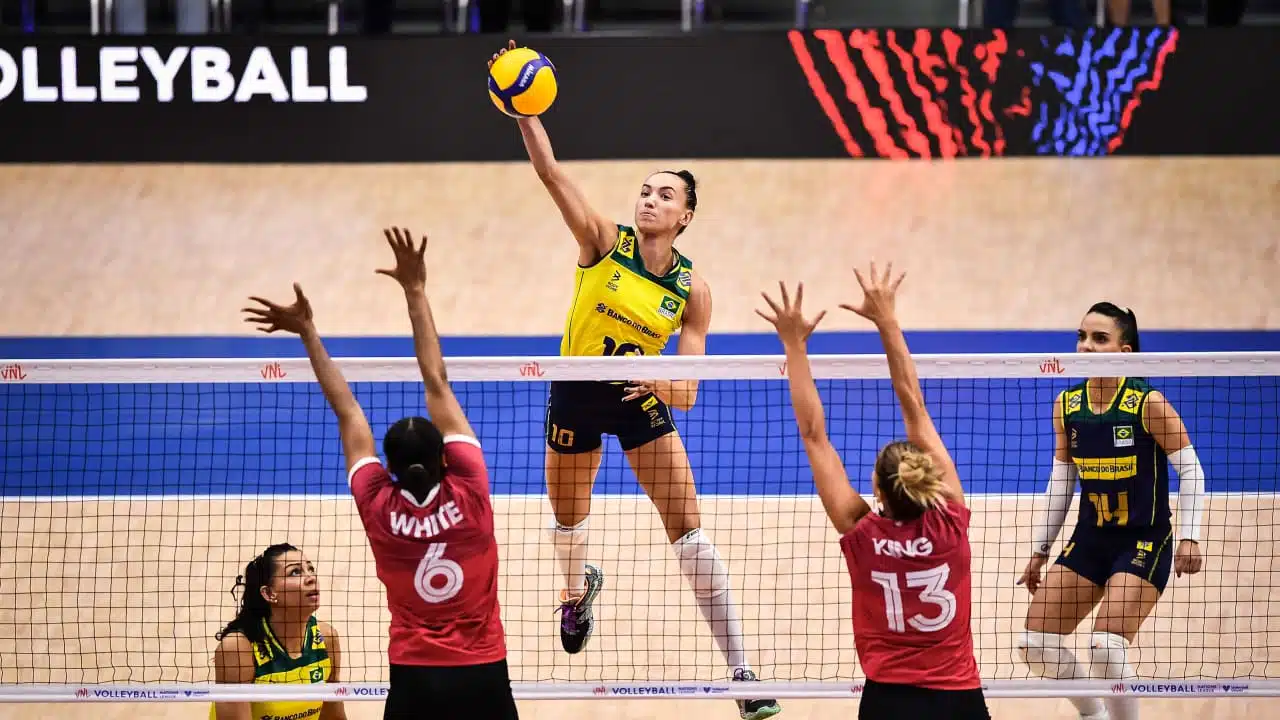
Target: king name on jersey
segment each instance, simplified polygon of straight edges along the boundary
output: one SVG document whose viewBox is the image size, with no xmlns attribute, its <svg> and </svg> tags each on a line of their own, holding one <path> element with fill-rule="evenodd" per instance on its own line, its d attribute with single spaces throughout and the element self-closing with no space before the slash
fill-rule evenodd
<svg viewBox="0 0 1280 720">
<path fill-rule="evenodd" d="M 929 538 L 919 537 L 904 542 L 892 539 L 880 538 L 873 539 L 873 549 L 876 554 L 897 558 L 904 557 L 925 557 L 932 554 L 933 546 Z"/>
<path fill-rule="evenodd" d="M 390 526 L 392 534 L 422 539 L 435 537 L 445 530 L 462 524 L 466 520 L 454 501 L 448 501 L 435 511 L 421 517 L 394 511 L 390 512 Z"/>
</svg>

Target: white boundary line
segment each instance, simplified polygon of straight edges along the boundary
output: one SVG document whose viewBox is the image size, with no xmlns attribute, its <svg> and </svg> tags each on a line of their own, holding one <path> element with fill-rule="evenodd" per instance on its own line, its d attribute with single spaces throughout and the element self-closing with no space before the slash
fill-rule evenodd
<svg viewBox="0 0 1280 720">
<path fill-rule="evenodd" d="M 306 685 L 275 685 L 160 684 L 78 685 L 17 684 L 0 685 L 0 703 L 155 702 L 243 702 L 259 700 L 294 701 L 373 701 L 385 699 L 389 685 L 333 683 Z M 749 699 L 761 697 L 858 699 L 865 688 L 862 680 L 829 682 L 790 682 L 768 681 L 750 683 L 677 681 L 667 682 L 512 683 L 514 696 L 522 700 L 606 699 Z M 1178 698 L 1201 697 L 1280 697 L 1280 680 L 1219 680 L 1177 680 L 1155 679 L 1134 681 L 1073 680 L 1069 681 L 1023 680 L 993 680 L 982 684 L 987 698 L 1046 698 L 1114 696 Z"/>
<path fill-rule="evenodd" d="M 308 501 L 343 502 L 353 500 L 350 494 L 294 494 L 271 493 L 267 494 L 185 494 L 163 495 L 86 495 L 44 496 L 0 495 L 0 502 L 56 503 L 61 502 L 144 502 L 255 501 Z M 817 493 L 810 495 L 699 494 L 699 499 L 744 500 L 752 502 L 797 501 L 803 500 L 818 501 Z M 999 501 L 1041 498 L 1042 492 L 1022 493 L 965 493 L 966 498 L 987 501 Z M 1231 499 L 1255 499 L 1280 497 L 1280 492 L 1206 492 L 1209 497 Z M 593 494 L 593 500 L 648 500 L 642 491 L 631 494 Z M 493 499 L 509 499 L 525 501 L 539 501 L 547 498 L 546 493 L 536 494 L 492 494 Z M 1170 503 L 1176 502 L 1178 493 L 1170 493 Z"/>
<path fill-rule="evenodd" d="M 1075 378 L 1122 375 L 1152 377 L 1195 376 L 1280 376 L 1280 351 L 1263 352 L 1147 353 L 1095 353 L 923 354 L 914 356 L 920 378 Z M 780 380 L 787 376 L 784 355 L 673 356 L 633 357 L 454 357 L 446 360 L 452 381 L 530 381 L 627 379 L 642 377 L 709 380 Z M 187 359 L 0 360 L 0 384 L 258 383 L 303 383 L 316 381 L 307 359 L 191 358 Z M 415 358 L 378 358 L 340 358 L 336 360 L 348 382 L 422 382 Z M 811 355 L 810 364 L 817 379 L 887 379 L 889 375 L 885 355 Z"/>
</svg>

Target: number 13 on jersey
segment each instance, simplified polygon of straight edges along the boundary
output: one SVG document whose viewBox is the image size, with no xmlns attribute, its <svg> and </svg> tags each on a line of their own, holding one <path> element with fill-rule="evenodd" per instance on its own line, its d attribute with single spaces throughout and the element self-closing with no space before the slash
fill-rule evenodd
<svg viewBox="0 0 1280 720">
<path fill-rule="evenodd" d="M 920 632 L 937 632 L 946 628 L 956 618 L 957 604 L 955 595 L 944 588 L 950 573 L 949 565 L 944 564 L 927 570 L 903 573 L 871 571 L 871 579 L 883 588 L 889 631 L 904 633 L 907 625 Z M 940 609 L 935 617 L 927 617 L 922 613 L 917 613 L 908 618 L 904 618 L 902 583 L 903 578 L 908 589 L 921 589 L 918 595 L 919 600 L 936 606 Z"/>
</svg>

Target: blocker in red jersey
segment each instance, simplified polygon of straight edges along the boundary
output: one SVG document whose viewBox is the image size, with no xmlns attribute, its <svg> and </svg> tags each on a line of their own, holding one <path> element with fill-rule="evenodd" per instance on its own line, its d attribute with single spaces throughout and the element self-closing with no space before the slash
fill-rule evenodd
<svg viewBox="0 0 1280 720">
<path fill-rule="evenodd" d="M 902 410 L 907 439 L 888 443 L 880 451 L 871 474 L 873 490 L 880 509 L 875 512 L 850 484 L 842 461 L 826 434 L 824 412 L 808 360 L 807 340 L 826 312 L 809 321 L 802 313 L 803 284 L 798 286 L 794 302 L 783 284 L 780 302 L 763 295 L 773 314 L 757 311 L 774 325 L 785 348 L 792 405 L 822 503 L 840 538 L 853 589 L 853 630 L 858 656 L 867 678 L 859 707 L 859 720 L 922 718 L 933 720 L 989 720 L 974 652 L 971 627 L 971 551 L 968 539 L 970 517 L 956 468 L 928 413 L 914 363 L 894 311 L 895 293 L 904 276 L 892 277 L 892 265 L 879 275 L 873 262 L 869 282 L 854 270 L 865 297 L 859 306 L 841 305 L 876 324 L 885 348 L 893 386 Z"/>
<path fill-rule="evenodd" d="M 518 716 L 511 689 L 498 598 L 498 557 L 487 467 L 480 444 L 449 385 L 435 325 L 425 291 L 425 237 L 418 248 L 407 231 L 396 229 L 384 232 L 396 258 L 396 268 L 376 271 L 397 280 L 405 293 L 429 417 L 403 417 L 388 429 L 383 444 L 386 466 L 380 461 L 370 425 L 336 364 L 329 357 L 312 322 L 311 306 L 295 283 L 296 303 L 286 307 L 253 297 L 264 308 L 247 308 L 249 322 L 259 323 L 265 333 L 283 329 L 301 335 L 317 379 L 338 420 L 351 490 L 373 553 L 379 579 L 386 588 L 391 619 L 389 648 L 390 686 L 384 711 L 384 720 L 420 718 L 515 720 Z"/>
</svg>

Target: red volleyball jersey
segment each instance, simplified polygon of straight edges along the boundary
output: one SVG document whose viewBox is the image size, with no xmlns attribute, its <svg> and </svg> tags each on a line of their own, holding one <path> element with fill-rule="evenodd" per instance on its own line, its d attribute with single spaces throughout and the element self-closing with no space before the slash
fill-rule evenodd
<svg viewBox="0 0 1280 720">
<path fill-rule="evenodd" d="M 496 662 L 507 657 L 498 597 L 498 556 L 486 463 L 478 441 L 470 436 L 452 435 L 444 437 L 445 477 L 420 506 L 410 493 L 399 488 L 376 456 L 358 461 L 349 474 L 350 486 L 375 559 L 377 575 L 385 587 L 391 618 L 388 656 L 392 664 L 416 666 L 464 666 Z"/>
<path fill-rule="evenodd" d="M 866 676 L 873 681 L 947 690 L 971 690 L 981 686 L 973 645 L 971 626 L 971 551 L 967 536 L 972 512 L 962 505 L 950 503 L 930 510 L 912 522 L 897 522 L 873 512 L 864 517 L 840 542 L 852 579 L 855 646 Z"/>
</svg>

